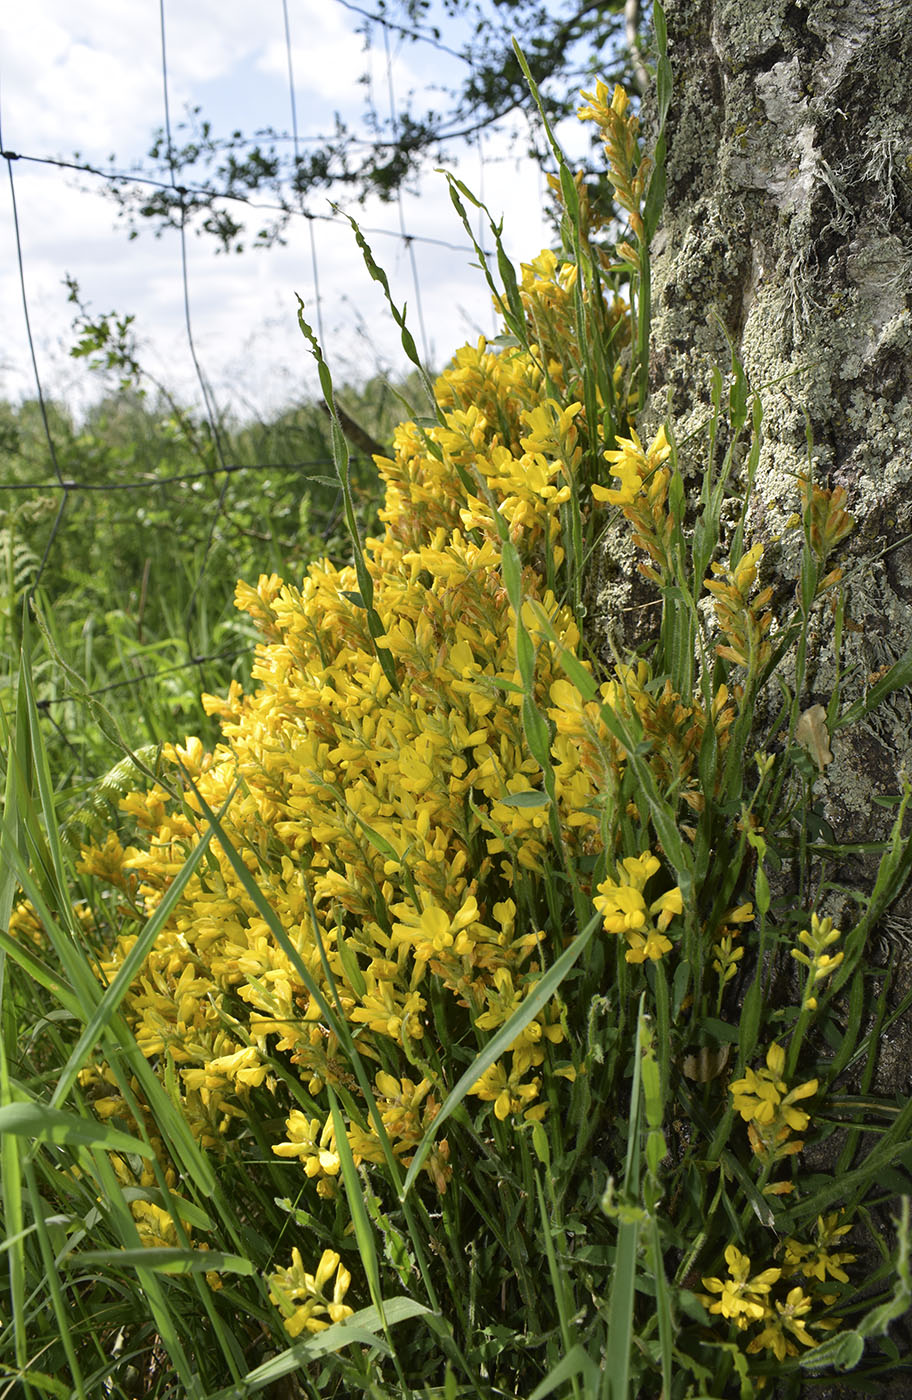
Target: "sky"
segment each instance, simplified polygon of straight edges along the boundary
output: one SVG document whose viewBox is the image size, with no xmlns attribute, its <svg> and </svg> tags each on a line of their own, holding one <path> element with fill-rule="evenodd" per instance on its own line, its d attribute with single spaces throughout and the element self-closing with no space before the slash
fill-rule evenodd
<svg viewBox="0 0 912 1400">
<path fill-rule="evenodd" d="M 318 319 L 310 231 L 314 236 L 326 357 L 338 382 L 363 380 L 378 371 L 396 374 L 406 364 L 381 290 L 368 275 L 347 223 L 321 218 L 292 220 L 285 247 L 219 255 L 211 239 L 187 238 L 189 304 L 195 349 L 217 405 L 241 416 L 270 413 L 316 391 L 316 372 L 297 325 L 296 293 L 302 296 L 312 325 Z M 185 326 L 179 233 L 144 231 L 132 242 L 98 179 L 21 158 L 11 162 L 27 305 L 43 389 L 79 410 L 105 387 L 69 350 L 76 338 L 64 278 L 75 278 L 92 313 L 133 314 L 143 365 L 183 400 L 199 396 Z M 72 159 L 129 170 L 141 162 L 164 118 L 159 0 L 34 0 L 27 6 L 5 5 L 0 20 L 0 130 L 4 150 L 26 156 Z M 169 104 L 173 124 L 198 103 L 218 134 L 269 127 L 290 132 L 291 110 L 283 0 L 164 0 Z M 489 295 L 440 174 L 429 173 L 399 207 L 372 199 L 356 211 L 373 249 L 421 347 L 420 303 L 432 368 L 439 370 L 459 344 L 496 331 Z M 369 74 L 378 109 L 388 102 L 388 76 L 382 33 L 376 25 L 370 50 L 356 28 L 361 18 L 340 0 L 286 0 L 298 128 L 301 138 L 331 131 L 335 114 L 362 130 L 366 90 L 356 79 Z M 533 258 L 553 237 L 544 213 L 544 177 L 521 143 L 512 149 L 506 134 L 493 130 L 479 147 L 455 149 L 456 173 L 504 219 L 504 242 L 514 262 Z M 35 392 L 24 316 L 10 182 L 4 170 L 0 203 L 0 396 L 14 400 Z M 391 79 L 397 99 L 414 91 L 419 112 L 436 84 L 458 84 L 463 68 L 427 46 L 392 41 Z M 409 249 L 400 235 L 400 219 L 410 235 L 419 279 L 416 293 Z M 331 215 L 327 198 L 319 195 L 309 201 L 312 213 Z"/>
</svg>

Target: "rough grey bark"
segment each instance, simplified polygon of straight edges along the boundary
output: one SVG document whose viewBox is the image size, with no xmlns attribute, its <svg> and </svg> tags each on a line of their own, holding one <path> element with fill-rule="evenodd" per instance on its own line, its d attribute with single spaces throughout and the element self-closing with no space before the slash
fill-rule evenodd
<svg viewBox="0 0 912 1400">
<path fill-rule="evenodd" d="M 802 6 L 779 0 L 670 0 L 667 11 L 675 95 L 669 121 L 666 212 L 654 251 L 654 399 L 669 405 L 679 440 L 705 415 L 710 364 L 728 365 L 728 335 L 753 387 L 763 391 L 765 437 L 752 512 L 753 536 L 772 542 L 797 504 L 794 476 L 807 464 L 806 426 L 811 425 L 815 479 L 846 488 L 857 525 L 840 555 L 847 568 L 850 626 L 845 660 L 856 667 L 855 686 L 901 654 L 912 641 L 912 540 L 901 541 L 912 532 L 912 5 L 906 0 L 811 0 Z M 829 807 L 842 839 L 855 842 L 870 836 L 872 794 L 897 789 L 903 762 L 912 769 L 912 708 L 902 696 L 859 732 L 840 734 L 827 775 Z M 783 582 L 795 577 L 798 534 L 768 556 Z M 808 700 L 827 700 L 832 674 L 823 641 Z"/>
<path fill-rule="evenodd" d="M 674 92 L 668 125 L 666 210 L 653 244 L 654 344 L 649 422 L 670 414 L 686 471 L 701 472 L 702 437 L 687 439 L 706 416 L 712 366 L 729 369 L 731 344 L 764 404 L 764 442 L 751 512 L 751 537 L 767 543 L 764 582 L 779 582 L 785 600 L 796 576 L 801 531 L 779 533 L 799 504 L 794 477 L 808 465 L 807 425 L 812 430 L 814 479 L 846 488 L 857 527 L 838 555 L 847 572 L 849 626 L 844 662 L 855 670 L 845 697 L 854 699 L 873 674 L 898 658 L 912 641 L 912 483 L 912 3 L 908 0 L 808 0 L 666 0 Z M 841 840 L 871 839 L 873 794 L 898 791 L 903 764 L 912 772 L 912 705 L 901 693 L 868 723 L 838 734 L 826 776 L 825 806 Z M 629 558 L 606 570 L 600 601 L 607 618 L 631 602 Z M 807 705 L 829 699 L 834 673 L 824 630 L 809 679 Z"/>
<path fill-rule="evenodd" d="M 810 426 L 814 477 L 822 484 L 845 487 L 856 526 L 837 556 L 846 569 L 848 628 L 843 658 L 846 704 L 912 644 L 912 159 L 912 2 L 908 0 L 666 0 L 674 95 L 668 119 L 667 206 L 653 246 L 654 344 L 648 426 L 670 414 L 686 474 L 705 469 L 705 434 L 693 432 L 706 417 L 713 364 L 728 371 L 732 346 L 764 404 L 764 441 L 751 506 L 749 539 L 766 542 L 763 582 L 777 584 L 777 597 L 787 603 L 797 577 L 801 532 L 783 530 L 788 517 L 800 507 L 794 477 L 807 467 Z M 892 816 L 871 803 L 874 795 L 898 792 L 905 770 L 912 778 L 912 702 L 902 691 L 866 722 L 839 732 L 817 795 L 840 841 L 857 842 L 884 836 Z M 884 923 L 885 950 L 904 987 L 912 980 L 912 955 L 900 951 L 912 936 L 912 898 L 902 898 Z M 828 614 L 824 609 L 803 704 L 827 703 L 835 677 Z M 907 1033 L 882 1046 L 877 1085 L 885 1092 L 909 1093 L 912 1056 Z M 630 558 L 607 561 L 599 600 L 604 616 L 618 618 L 618 606 L 643 600 L 630 581 Z M 847 882 L 864 889 L 875 868 L 862 862 L 843 872 Z M 907 1374 L 889 1394 L 912 1395 Z"/>
</svg>

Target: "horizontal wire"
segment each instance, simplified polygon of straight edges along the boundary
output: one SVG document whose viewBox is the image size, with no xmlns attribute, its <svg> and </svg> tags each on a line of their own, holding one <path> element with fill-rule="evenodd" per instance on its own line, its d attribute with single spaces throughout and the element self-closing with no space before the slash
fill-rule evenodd
<svg viewBox="0 0 912 1400">
<path fill-rule="evenodd" d="M 135 677 L 109 683 L 99 688 L 82 691 L 77 694 L 49 697 L 36 701 L 36 709 L 46 709 L 53 704 L 74 703 L 86 698 L 93 698 L 115 690 L 138 685 L 147 680 L 157 681 L 162 677 L 190 669 L 197 668 L 219 660 L 235 660 L 248 655 L 253 651 L 253 646 L 237 649 L 228 649 L 202 657 L 195 657 L 187 662 L 152 672 L 144 672 Z"/>
<path fill-rule="evenodd" d="M 184 195 L 198 195 L 242 204 L 255 210 L 283 213 L 296 218 L 345 225 L 349 222 L 345 216 L 312 212 L 289 205 L 251 199 L 242 195 L 208 189 L 203 186 L 174 184 L 169 180 L 160 180 L 146 175 L 104 170 L 88 163 L 4 150 L 0 150 L 0 158 L 9 161 L 20 161 L 72 170 L 107 180 L 144 185 Z M 470 246 L 431 236 L 380 227 L 358 225 L 365 234 L 394 238 L 405 243 L 421 243 L 441 247 L 451 251 L 474 253 L 475 249 Z"/>
<path fill-rule="evenodd" d="M 321 466 L 328 467 L 334 465 L 332 457 L 312 459 L 298 463 L 271 464 L 267 463 L 245 464 L 230 464 L 196 472 L 160 478 L 147 478 L 121 483 L 82 483 L 70 480 L 60 481 L 16 483 L 0 483 L 0 492 L 34 491 L 62 491 L 108 492 L 160 487 L 166 485 L 193 481 L 205 478 L 246 471 L 269 471 L 281 472 L 300 471 L 302 467 Z"/>
<path fill-rule="evenodd" d="M 167 76 L 162 33 L 162 56 L 166 125 L 171 178 L 163 180 L 142 173 L 105 170 L 88 162 L 6 150 L 0 135 L 0 159 L 6 160 L 14 202 L 13 167 L 14 161 L 66 170 L 112 182 L 171 191 L 180 198 L 183 216 L 185 196 L 234 202 L 259 211 L 269 211 L 306 219 L 312 228 L 314 221 L 347 225 L 345 214 L 314 213 L 291 205 L 256 199 L 203 186 L 180 184 L 175 176 L 167 99 Z M 169 476 L 114 483 L 81 482 L 64 478 L 57 465 L 53 441 L 48 432 L 50 454 L 57 472 L 57 480 L 45 482 L 0 483 L 0 492 L 24 491 L 46 493 L 54 491 L 63 493 L 42 565 L 42 571 L 68 499 L 77 492 L 108 492 L 147 490 L 219 476 L 225 477 L 241 471 L 302 472 L 302 468 L 331 467 L 333 458 L 317 458 L 295 463 L 223 463 L 215 468 Z M 139 686 L 149 681 L 158 682 L 164 677 L 217 662 L 234 661 L 253 652 L 253 646 L 238 649 L 230 648 L 159 670 L 144 672 L 75 695 L 49 696 L 37 702 L 38 710 L 48 711 L 50 706 L 101 696 L 116 690 Z M 400 240 L 410 251 L 415 242 L 456 252 L 475 253 L 478 249 L 437 237 L 410 233 L 402 223 L 398 230 L 364 225 L 363 233 Z M 346 0 L 338 0 L 344 7 L 382 25 L 384 29 L 431 45 L 467 62 L 465 57 L 435 38 L 391 23 L 382 15 L 371 13 Z M 324 137 L 302 138 L 294 131 L 296 154 L 299 140 L 321 141 Z M 184 264 L 185 309 L 188 317 L 186 269 Z M 281 134 L 273 133 L 269 140 L 282 141 Z M 44 401 L 39 378 L 38 397 Z"/>
</svg>

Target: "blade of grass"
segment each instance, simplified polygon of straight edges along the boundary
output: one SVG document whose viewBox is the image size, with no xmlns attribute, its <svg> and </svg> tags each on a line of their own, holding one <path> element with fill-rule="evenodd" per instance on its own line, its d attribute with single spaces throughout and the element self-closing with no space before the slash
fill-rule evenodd
<svg viewBox="0 0 912 1400">
<path fill-rule="evenodd" d="M 215 1250 L 184 1249 L 165 1246 L 144 1246 L 136 1249 L 127 1248 L 116 1250 L 82 1250 L 73 1259 L 80 1266 L 109 1264 L 118 1267 L 147 1268 L 164 1275 L 181 1275 L 214 1271 L 250 1276 L 256 1272 L 255 1266 L 249 1259 Z"/>
<path fill-rule="evenodd" d="M 50 1241 L 33 1168 L 30 1163 L 26 1163 L 25 1173 L 33 1217 L 37 1229 L 45 1279 L 50 1296 L 58 1334 L 66 1354 L 73 1386 L 73 1393 L 78 1400 L 88 1400 L 84 1381 L 72 1336 L 70 1324 L 72 1313 L 66 1304 L 54 1250 Z"/>
<path fill-rule="evenodd" d="M 360 1257 L 367 1279 L 371 1297 L 385 1332 L 387 1326 L 384 1315 L 379 1265 L 373 1234 L 362 1194 L 360 1182 L 339 1104 L 331 1085 L 327 1085 L 336 1149 L 340 1159 L 340 1168 Z"/>
<path fill-rule="evenodd" d="M 315 334 L 303 316 L 303 301 L 298 296 L 298 319 L 301 330 L 311 347 L 312 354 L 316 360 L 321 387 L 331 420 L 331 441 L 334 463 L 343 494 L 345 520 L 352 543 L 354 564 L 361 598 L 365 609 L 368 628 L 377 658 L 394 692 L 399 692 L 399 681 L 392 653 L 379 640 L 387 631 L 373 604 L 373 580 L 368 570 L 354 509 L 350 478 L 350 454 L 336 409 L 332 377 Z"/>
<path fill-rule="evenodd" d="M 580 1343 L 576 1343 L 535 1388 L 529 1396 L 529 1400 L 543 1400 L 568 1380 L 573 1381 L 575 1388 L 577 1376 L 582 1378 L 585 1395 L 593 1396 L 597 1394 L 600 1380 L 599 1369 Z"/>
<path fill-rule="evenodd" d="M 553 1225 L 545 1202 L 540 1173 L 535 1171 L 535 1181 L 542 1234 L 551 1280 L 553 1294 L 557 1308 L 565 1359 L 573 1349 L 571 1329 L 573 1316 L 576 1310 L 569 1292 L 568 1282 L 559 1265 L 554 1246 L 552 1231 Z M 579 1400 L 580 1392 L 575 1369 L 570 1377 L 574 1396 Z"/>
<path fill-rule="evenodd" d="M 133 1153 L 148 1159 L 154 1157 L 154 1151 L 147 1143 L 97 1120 L 65 1112 L 38 1103 L 10 1102 L 0 1107 L 0 1134 L 28 1138 L 32 1143 L 47 1142 L 77 1146 L 99 1146 L 107 1150 Z"/>
<path fill-rule="evenodd" d="M 139 1284 L 151 1310 L 158 1334 L 189 1400 L 205 1400 L 199 1374 L 194 1371 L 180 1338 L 181 1329 L 173 1313 L 159 1279 L 153 1270 L 137 1263 L 136 1271 Z M 136 1226 L 111 1163 L 103 1151 L 95 1149 L 91 1152 L 95 1178 L 103 1199 L 110 1210 L 111 1218 L 126 1248 L 142 1253 L 142 1246 Z"/>
<path fill-rule="evenodd" d="M 210 826 L 189 855 L 124 959 L 113 981 L 103 993 L 59 1077 L 50 1101 L 54 1107 L 65 1099 L 76 1080 L 86 1057 L 99 1038 L 102 1028 L 108 1025 L 144 964 L 148 954 L 178 903 L 187 885 L 201 862 L 212 839 L 213 830 Z M 222 807 L 221 816 L 226 811 L 234 795 L 233 790 Z"/>
<path fill-rule="evenodd" d="M 371 1306 L 357 1312 L 343 1322 L 332 1325 L 304 1342 L 300 1342 L 247 1373 L 238 1387 L 230 1387 L 210 1396 L 207 1400 L 238 1400 L 277 1382 L 321 1357 L 336 1352 L 348 1345 L 366 1346 L 386 1355 L 390 1354 L 389 1344 L 379 1334 L 384 1325 L 376 1308 Z M 384 1308 L 386 1324 L 389 1328 L 412 1318 L 429 1315 L 429 1310 L 421 1303 L 407 1297 L 395 1297 L 385 1300 Z"/>
<path fill-rule="evenodd" d="M 121 1092 L 129 1103 L 133 1095 L 122 1067 L 124 1061 L 138 1080 L 166 1146 L 203 1196 L 213 1196 L 218 1190 L 216 1178 L 193 1136 L 185 1118 L 175 1108 L 120 1015 L 112 1015 L 111 1023 L 100 1028 L 102 1042 L 108 1049 L 108 1062 L 117 1077 Z M 95 1005 L 102 996 L 101 988 L 85 957 L 51 914 L 27 867 L 23 866 L 16 851 L 6 845 L 7 858 L 14 862 L 18 880 L 26 897 L 31 901 L 52 945 L 59 955 L 77 991 L 80 1020 L 85 1016 L 85 1007 Z M 142 1127 L 142 1114 L 136 1119 Z"/>
<path fill-rule="evenodd" d="M 21 1156 L 26 1149 L 16 1134 L 0 1133 L 0 1183 L 2 1194 L 4 1234 L 16 1243 L 10 1248 L 7 1261 L 16 1363 L 21 1373 L 27 1365 L 28 1346 L 25 1331 L 25 1308 L 26 1280 Z M 7 984 L 4 978 L 2 989 L 4 995 L 0 1010 L 4 1019 L 0 1032 L 0 1115 L 20 1106 L 11 1102 L 12 1096 L 5 1041 L 10 1030 L 15 1031 L 15 1011 L 7 992 Z"/>
<path fill-rule="evenodd" d="M 645 1212 L 632 1204 L 639 1191 L 641 1092 L 641 1055 L 635 1053 L 628 1123 L 627 1148 L 623 1187 L 624 1201 L 611 1208 L 617 1213 L 618 1237 L 609 1304 L 608 1327 L 602 1382 L 603 1394 L 610 1400 L 629 1400 L 630 1361 L 633 1335 L 633 1315 L 639 1231 Z M 642 1045 L 644 1038 L 645 992 L 641 996 L 638 1009 L 636 1045 Z"/>
<path fill-rule="evenodd" d="M 448 1095 L 417 1147 L 402 1188 L 401 1200 L 409 1193 L 434 1140 L 443 1124 L 461 1104 L 471 1088 L 489 1067 L 499 1058 L 546 1004 L 584 951 L 595 929 L 601 922 L 601 916 L 597 912 L 545 974 L 536 983 L 519 1008 L 514 1012 L 488 1044 L 482 1049 Z"/>
<path fill-rule="evenodd" d="M 216 816 L 196 786 L 192 785 L 203 815 L 214 829 L 216 837 L 244 888 L 297 972 L 308 991 L 315 999 L 333 1032 L 348 1055 L 381 1143 L 391 1182 L 400 1198 L 430 1306 L 429 1312 L 440 1319 L 442 1344 L 450 1357 L 457 1362 L 481 1400 L 481 1392 L 467 1362 L 455 1340 L 445 1331 L 437 1294 L 429 1268 L 425 1250 L 410 1205 L 405 1199 L 405 1188 L 400 1186 L 401 1174 L 375 1101 L 362 1059 L 354 1043 L 347 1021 L 334 1013 L 321 988 L 317 985 L 275 913 Z M 308 892 L 308 902 L 321 957 L 326 959 L 312 898 Z"/>
</svg>

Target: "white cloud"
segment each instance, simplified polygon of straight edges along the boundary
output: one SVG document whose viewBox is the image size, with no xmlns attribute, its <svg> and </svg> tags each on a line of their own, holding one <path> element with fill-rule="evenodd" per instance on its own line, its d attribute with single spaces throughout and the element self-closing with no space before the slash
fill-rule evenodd
<svg viewBox="0 0 912 1400">
<path fill-rule="evenodd" d="M 26 9 L 8 5 L 0 22 L 0 41 L 4 51 L 3 120 L 5 145 L 36 154 L 69 154 L 80 148 L 86 156 L 107 156 L 115 143 L 132 142 L 148 128 L 150 107 L 161 102 L 161 76 L 157 62 L 158 16 L 152 5 L 119 5 L 110 0 L 82 0 L 74 23 L 74 6 L 64 0 L 47 0 L 43 6 Z"/>
<path fill-rule="evenodd" d="M 365 66 L 363 38 L 354 32 L 353 17 L 340 6 L 327 4 L 324 0 L 303 0 L 303 4 L 289 4 L 289 24 L 292 64 L 296 88 L 309 104 L 321 98 L 330 115 L 337 109 L 360 107 L 361 95 L 356 83 Z M 287 86 L 288 60 L 283 22 L 276 6 L 278 21 L 274 35 L 264 44 L 256 63 L 260 72 Z"/>
<path fill-rule="evenodd" d="M 184 326 L 179 237 L 171 231 L 156 240 L 148 230 L 132 243 L 115 223 L 113 206 L 93 190 L 91 181 L 51 167 L 14 163 L 28 297 L 43 375 L 51 388 L 77 396 L 93 391 L 92 378 L 66 357 L 72 312 L 61 284 L 65 271 L 74 275 L 96 312 L 132 313 L 151 368 L 181 394 L 196 395 L 196 385 Z M 162 112 L 157 0 L 43 0 L 39 13 L 6 22 L 2 120 L 5 146 L 28 154 L 69 153 L 76 149 L 95 160 L 116 151 L 121 167 L 142 154 Z M 263 412 L 316 387 L 316 377 L 297 324 L 296 291 L 316 316 L 309 226 L 296 218 L 288 230 L 288 247 L 236 256 L 216 256 L 208 240 L 188 236 L 189 289 L 194 333 L 201 363 L 223 404 L 255 403 Z M 281 6 L 253 6 L 246 0 L 169 0 L 166 10 L 173 119 L 184 102 L 202 101 L 248 132 L 289 109 Z M 468 244 L 440 175 L 428 175 L 418 197 L 404 196 L 403 211 L 419 272 L 421 310 L 438 367 L 465 338 L 493 330 L 490 296 L 470 250 L 420 242 L 420 236 Z M 370 280 L 347 224 L 313 222 L 327 352 L 340 378 L 370 375 L 379 362 L 404 367 L 399 337 L 377 285 Z M 362 95 L 354 82 L 365 63 L 353 16 L 324 0 L 299 0 L 288 5 L 302 130 L 329 129 L 333 110 L 346 102 L 359 111 Z M 504 241 L 515 260 L 532 258 L 551 236 L 542 218 L 543 177 L 531 161 L 507 153 L 505 137 L 487 136 L 483 168 L 475 153 L 464 154 L 458 173 L 472 189 L 482 188 L 495 217 L 504 216 Z M 0 375 L 0 393 L 32 393 L 31 371 L 24 334 L 8 195 L 0 194 L 0 317 L 8 330 Z M 367 234 L 378 261 L 387 269 L 397 303 L 408 302 L 412 332 L 421 346 L 411 259 L 398 233 L 398 207 L 371 200 L 357 214 L 363 227 L 388 229 L 391 236 Z M 422 82 L 418 51 L 408 46 L 396 55 L 395 83 L 400 96 Z"/>
</svg>

